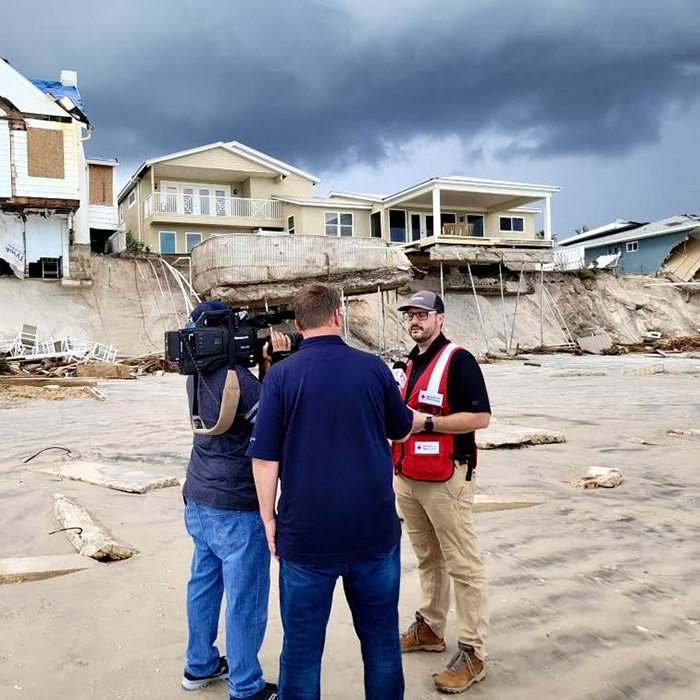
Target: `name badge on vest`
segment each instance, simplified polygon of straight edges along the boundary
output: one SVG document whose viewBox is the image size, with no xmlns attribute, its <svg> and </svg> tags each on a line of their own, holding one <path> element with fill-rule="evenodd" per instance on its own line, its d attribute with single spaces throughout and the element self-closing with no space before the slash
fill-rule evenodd
<svg viewBox="0 0 700 700">
<path fill-rule="evenodd" d="M 396 368 L 392 370 L 394 378 L 398 385 L 401 390 L 403 390 L 407 382 L 407 378 L 406 374 L 402 368 Z"/>
<path fill-rule="evenodd" d="M 440 442 L 415 442 L 415 455 L 440 455 Z"/>
<path fill-rule="evenodd" d="M 443 403 L 443 395 L 439 393 L 430 393 L 426 390 L 421 390 L 419 393 L 419 397 L 418 401 L 423 404 L 430 405 L 438 407 L 442 407 Z"/>
</svg>

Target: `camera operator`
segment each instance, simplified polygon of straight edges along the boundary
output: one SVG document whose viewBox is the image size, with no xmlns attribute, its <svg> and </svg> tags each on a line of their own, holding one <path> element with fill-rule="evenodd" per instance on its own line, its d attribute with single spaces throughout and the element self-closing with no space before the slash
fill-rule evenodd
<svg viewBox="0 0 700 700">
<path fill-rule="evenodd" d="M 183 492 L 186 530 L 195 543 L 187 594 L 188 642 L 182 686 L 187 690 L 196 690 L 214 681 L 228 679 L 230 699 L 247 698 L 266 700 L 276 697 L 277 687 L 264 680 L 258 656 L 267 625 L 269 589 L 269 554 L 253 478 L 251 459 L 245 456 L 257 414 L 260 382 L 247 368 L 237 365 L 235 370 L 240 388 L 240 398 L 235 418 L 227 432 L 217 435 L 195 434 Z M 191 375 L 187 381 L 187 392 L 191 409 L 196 385 L 199 414 L 206 424 L 215 424 L 219 415 L 228 366 L 223 360 L 219 365 L 200 375 L 197 386 Z M 226 595 L 226 656 L 220 656 L 215 643 L 224 591 Z M 273 354 L 266 347 L 261 374 L 268 368 L 274 353 L 288 350 L 289 338 L 274 331 L 271 337 Z M 193 324 L 204 312 L 227 310 L 227 305 L 217 301 L 208 301 L 196 306 L 190 317 Z"/>
</svg>

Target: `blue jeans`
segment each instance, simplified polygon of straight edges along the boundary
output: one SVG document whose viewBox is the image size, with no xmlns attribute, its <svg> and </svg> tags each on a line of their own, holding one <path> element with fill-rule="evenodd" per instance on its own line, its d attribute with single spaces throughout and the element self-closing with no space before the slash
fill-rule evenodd
<svg viewBox="0 0 700 700">
<path fill-rule="evenodd" d="M 301 565 L 285 560 L 280 560 L 280 598 L 284 637 L 280 666 L 279 700 L 317 700 L 320 696 L 320 672 L 327 625 L 331 609 L 333 592 L 338 577 L 342 577 L 346 597 L 352 614 L 355 630 L 360 640 L 364 669 L 365 697 L 370 700 L 399 700 L 405 696 L 398 623 L 398 603 L 400 580 L 400 548 L 397 544 L 391 551 L 382 556 L 360 561 L 330 566 L 311 566 Z"/>
<path fill-rule="evenodd" d="M 254 695 L 265 686 L 258 656 L 267 625 L 269 590 L 269 552 L 260 515 L 258 511 L 232 511 L 197 505 L 189 501 L 185 507 L 185 522 L 187 531 L 194 541 L 194 550 L 187 592 L 188 644 L 186 654 L 186 671 L 197 676 L 208 676 L 217 669 L 219 661 L 219 651 L 215 645 L 223 593 L 226 592 L 226 655 L 230 670 L 229 686 L 231 695 L 242 697 Z"/>
</svg>

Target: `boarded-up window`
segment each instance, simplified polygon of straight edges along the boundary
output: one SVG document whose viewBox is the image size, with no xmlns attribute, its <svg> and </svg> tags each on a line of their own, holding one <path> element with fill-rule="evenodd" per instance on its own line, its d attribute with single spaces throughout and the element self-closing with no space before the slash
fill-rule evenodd
<svg viewBox="0 0 700 700">
<path fill-rule="evenodd" d="M 113 202 L 113 185 L 112 180 L 113 172 L 113 168 L 109 166 L 96 165 L 90 164 L 89 171 L 90 204 L 111 206 Z"/>
<path fill-rule="evenodd" d="M 65 178 L 64 159 L 64 150 L 63 131 L 55 129 L 47 129 L 27 128 L 28 172 L 28 176 L 35 177 L 61 179 Z"/>
</svg>

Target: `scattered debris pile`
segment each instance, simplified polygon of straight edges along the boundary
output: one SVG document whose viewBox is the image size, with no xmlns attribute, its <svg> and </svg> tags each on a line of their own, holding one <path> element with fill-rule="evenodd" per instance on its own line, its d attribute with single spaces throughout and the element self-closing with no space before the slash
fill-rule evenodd
<svg viewBox="0 0 700 700">
<path fill-rule="evenodd" d="M 118 358 L 110 362 L 103 362 L 95 360 L 78 360 L 61 357 L 49 357 L 37 360 L 0 356 L 0 375 L 45 377 L 50 378 L 67 378 L 132 379 L 147 374 L 160 374 L 177 371 L 177 364 L 165 361 L 164 354 L 160 352 L 137 356 Z"/>
</svg>

